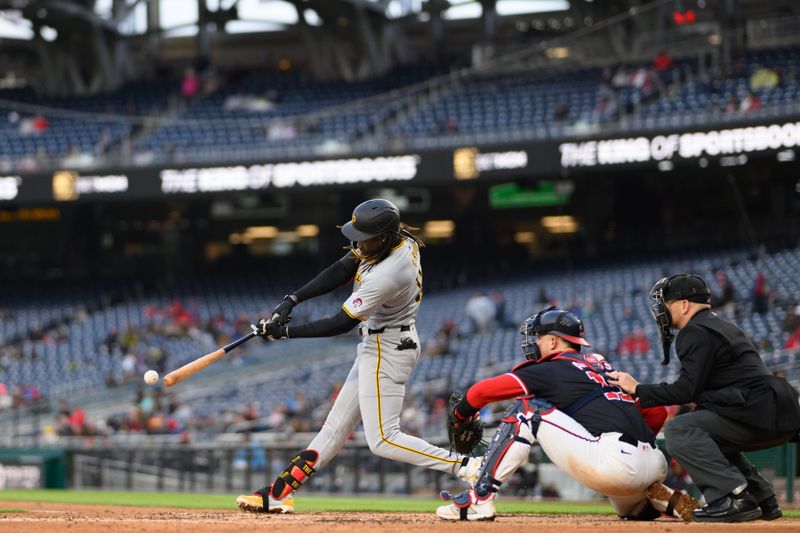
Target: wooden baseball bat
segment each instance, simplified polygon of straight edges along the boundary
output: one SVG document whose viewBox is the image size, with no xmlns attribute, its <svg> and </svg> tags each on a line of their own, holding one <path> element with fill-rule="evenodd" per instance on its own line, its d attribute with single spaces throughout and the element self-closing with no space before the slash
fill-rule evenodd
<svg viewBox="0 0 800 533">
<path fill-rule="evenodd" d="M 226 354 L 240 345 L 248 341 L 257 335 L 254 330 L 246 335 L 232 342 L 217 350 L 202 356 L 190 362 L 171 372 L 164 377 L 163 381 L 166 386 L 170 387 L 199 372 L 217 361 Z"/>
</svg>

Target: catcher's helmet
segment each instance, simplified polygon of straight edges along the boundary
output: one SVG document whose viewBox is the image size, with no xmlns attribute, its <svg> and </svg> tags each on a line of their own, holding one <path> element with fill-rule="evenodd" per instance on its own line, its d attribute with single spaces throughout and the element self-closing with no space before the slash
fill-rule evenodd
<svg viewBox="0 0 800 533">
<path fill-rule="evenodd" d="M 536 342 L 538 335 L 549 334 L 560 337 L 573 344 L 584 346 L 591 346 L 584 338 L 584 327 L 582 321 L 571 312 L 552 306 L 524 320 L 519 332 L 524 336 L 521 346 L 526 359 L 538 361 L 542 355 Z"/>
<path fill-rule="evenodd" d="M 372 199 L 360 204 L 354 209 L 351 220 L 342 226 L 341 231 L 348 240 L 355 242 L 364 241 L 385 233 L 398 233 L 400 225 L 400 214 L 398 208 L 390 201 L 383 199 Z"/>
</svg>

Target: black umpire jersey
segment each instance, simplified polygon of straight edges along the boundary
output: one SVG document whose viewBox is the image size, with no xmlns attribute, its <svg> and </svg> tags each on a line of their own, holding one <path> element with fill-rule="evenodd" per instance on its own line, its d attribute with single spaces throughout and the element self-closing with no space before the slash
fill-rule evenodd
<svg viewBox="0 0 800 533">
<path fill-rule="evenodd" d="M 602 355 L 596 354 L 566 351 L 545 356 L 537 362 L 527 361 L 515 367 L 511 372 L 520 379 L 531 394 L 550 403 L 573 418 L 594 435 L 610 432 L 620 432 L 629 439 L 653 444 L 655 439 L 638 408 L 634 399 L 619 388 L 608 386 L 604 373 L 614 370 Z M 580 407 L 575 413 L 571 408 Z"/>
<path fill-rule="evenodd" d="M 743 331 L 735 325 L 720 318 L 710 310 L 701 310 L 692 317 L 684 328 L 680 330 L 676 340 L 676 350 L 681 363 L 681 370 L 678 379 L 674 383 L 639 384 L 636 391 L 643 407 L 680 404 L 693 402 L 722 416 L 769 431 L 785 432 L 796 431 L 800 428 L 800 411 L 797 394 L 786 380 L 772 375 L 761 359 L 756 348 Z"/>
</svg>

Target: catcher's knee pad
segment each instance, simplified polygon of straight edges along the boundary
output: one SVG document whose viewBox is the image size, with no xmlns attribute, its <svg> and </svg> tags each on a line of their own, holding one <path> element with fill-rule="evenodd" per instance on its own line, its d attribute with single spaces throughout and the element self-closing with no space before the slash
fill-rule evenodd
<svg viewBox="0 0 800 533">
<path fill-rule="evenodd" d="M 477 495 L 481 497 L 491 492 L 497 492 L 503 482 L 510 478 L 513 473 L 528 460 L 531 445 L 534 441 L 541 418 L 539 411 L 540 406 L 527 398 L 516 402 L 507 410 L 487 450 L 475 487 Z"/>
<path fill-rule="evenodd" d="M 290 460 L 289 464 L 278 476 L 272 486 L 271 495 L 277 499 L 283 499 L 293 491 L 298 489 L 305 481 L 313 475 L 316 471 L 313 467 L 317 463 L 319 455 L 315 450 L 308 449 L 300 452 Z"/>
</svg>

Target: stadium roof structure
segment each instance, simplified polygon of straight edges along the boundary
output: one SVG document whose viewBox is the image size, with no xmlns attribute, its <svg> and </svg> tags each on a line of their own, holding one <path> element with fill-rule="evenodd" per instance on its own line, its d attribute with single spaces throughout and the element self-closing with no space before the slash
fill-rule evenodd
<svg viewBox="0 0 800 533">
<path fill-rule="evenodd" d="M 493 5 L 499 16 L 565 11 L 570 8 L 570 0 L 431 0 L 208 0 L 202 1 L 183 0 L 0 0 L 0 39 L 32 40 L 37 29 L 45 40 L 53 40 L 58 30 L 39 21 L 64 17 L 80 18 L 107 29 L 129 35 L 140 35 L 157 31 L 163 32 L 168 36 L 185 36 L 197 34 L 203 11 L 212 17 L 225 19 L 222 29 L 228 33 L 283 31 L 302 23 L 319 27 L 327 20 L 334 20 L 351 11 L 362 11 L 391 20 L 408 18 L 426 21 L 434 13 L 440 13 L 445 20 L 476 19 L 482 16 L 485 5 Z"/>
<path fill-rule="evenodd" d="M 559 38 L 568 36 L 574 48 L 593 49 L 604 42 L 624 43 L 628 35 L 651 44 L 668 43 L 674 49 L 675 37 L 705 38 L 744 32 L 747 21 L 764 17 L 791 22 L 800 21 L 800 2 L 794 0 L 575 0 L 0 0 L 0 72 L 31 80 L 45 93 L 84 94 L 117 88 L 126 81 L 153 74 L 154 64 L 174 71 L 190 66 L 244 67 L 242 59 L 271 54 L 276 65 L 281 58 L 290 58 L 292 64 L 308 64 L 317 78 L 359 79 L 385 73 L 395 64 L 409 64 L 422 57 L 495 57 L 524 47 L 537 54 Z M 669 27 L 672 12 L 689 9 L 697 10 L 697 24 L 680 33 Z M 608 58 L 623 60 L 632 46 L 618 44 Z M 227 58 L 216 64 L 214 58 Z M 0 85 L 11 86 L 2 79 Z"/>
</svg>

